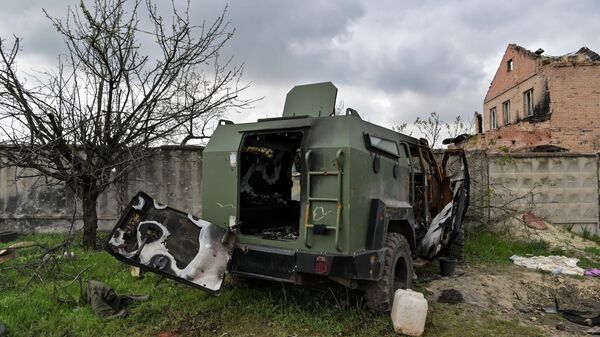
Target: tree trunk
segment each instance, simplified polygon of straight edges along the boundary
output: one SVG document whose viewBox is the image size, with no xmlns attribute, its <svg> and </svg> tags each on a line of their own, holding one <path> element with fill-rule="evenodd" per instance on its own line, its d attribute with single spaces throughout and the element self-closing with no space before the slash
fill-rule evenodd
<svg viewBox="0 0 600 337">
<path fill-rule="evenodd" d="M 90 249 L 92 250 L 96 248 L 96 237 L 98 217 L 97 216 L 97 199 L 99 194 L 95 189 L 91 189 L 82 192 L 82 196 L 81 197 L 82 201 L 84 230 L 83 231 L 83 240 L 82 244 L 85 249 Z"/>
</svg>

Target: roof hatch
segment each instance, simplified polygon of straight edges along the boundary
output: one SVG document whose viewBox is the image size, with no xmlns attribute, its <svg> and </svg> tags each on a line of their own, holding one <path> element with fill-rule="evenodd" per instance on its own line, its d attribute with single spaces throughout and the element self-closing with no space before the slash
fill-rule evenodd
<svg viewBox="0 0 600 337">
<path fill-rule="evenodd" d="M 324 82 L 322 83 L 309 84 L 296 86 L 288 92 L 284 106 L 283 117 L 302 116 L 321 117 L 330 115 L 334 112 L 337 93 L 337 88 L 330 82 Z"/>
</svg>

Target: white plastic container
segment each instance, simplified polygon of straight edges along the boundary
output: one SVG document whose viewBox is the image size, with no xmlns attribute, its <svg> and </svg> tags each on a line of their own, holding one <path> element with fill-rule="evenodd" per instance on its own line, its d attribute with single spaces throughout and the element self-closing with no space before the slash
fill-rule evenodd
<svg viewBox="0 0 600 337">
<path fill-rule="evenodd" d="M 391 314 L 392 321 L 395 332 L 411 336 L 417 337 L 422 335 L 424 331 L 428 308 L 428 302 L 421 293 L 410 290 L 399 289 L 395 292 Z"/>
</svg>

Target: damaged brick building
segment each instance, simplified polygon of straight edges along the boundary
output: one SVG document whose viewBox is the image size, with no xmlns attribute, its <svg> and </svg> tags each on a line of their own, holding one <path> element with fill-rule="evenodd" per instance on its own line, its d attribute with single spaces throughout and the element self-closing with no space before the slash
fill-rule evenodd
<svg viewBox="0 0 600 337">
<path fill-rule="evenodd" d="M 532 52 L 515 44 L 509 44 L 484 100 L 483 109 L 483 116 L 477 115 L 478 135 L 469 147 L 484 149 L 490 152 L 561 151 L 584 153 L 596 153 L 600 151 L 600 55 L 586 47 L 562 56 L 547 56 L 542 49 Z"/>
</svg>

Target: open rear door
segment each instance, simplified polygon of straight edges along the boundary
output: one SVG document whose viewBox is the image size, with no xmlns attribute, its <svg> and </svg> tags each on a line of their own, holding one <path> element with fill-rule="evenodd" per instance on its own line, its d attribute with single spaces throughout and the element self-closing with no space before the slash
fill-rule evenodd
<svg viewBox="0 0 600 337">
<path fill-rule="evenodd" d="M 214 293 L 220 290 L 231 255 L 231 245 L 222 243 L 229 237 L 228 231 L 206 221 L 196 218 L 190 214 L 176 210 L 158 203 L 145 193 L 139 192 L 127 206 L 105 245 L 106 251 L 125 263 L 175 279 L 204 290 L 210 293 Z"/>
<path fill-rule="evenodd" d="M 421 250 L 422 257 L 430 260 L 437 256 L 450 241 L 453 240 L 461 229 L 463 220 L 469 204 L 469 188 L 470 180 L 467 162 L 465 154 L 462 149 L 449 149 L 444 152 L 441 169 L 443 178 L 442 183 L 442 187 L 440 190 L 441 198 L 446 204 L 433 219 L 422 241 Z"/>
<path fill-rule="evenodd" d="M 460 229 L 470 201 L 470 179 L 467 160 L 464 150 L 460 149 L 447 149 L 444 153 L 442 164 L 443 175 L 448 182 L 452 193 L 453 214 L 452 229 L 454 234 Z"/>
</svg>

